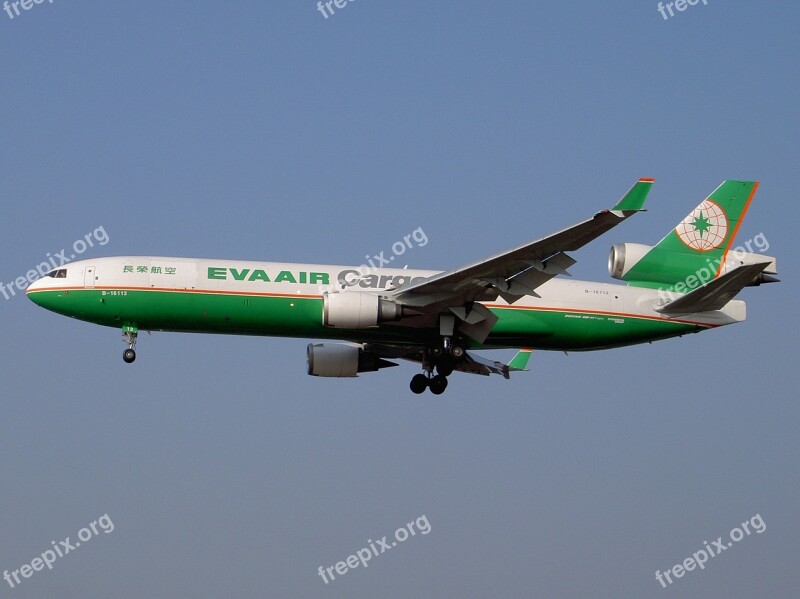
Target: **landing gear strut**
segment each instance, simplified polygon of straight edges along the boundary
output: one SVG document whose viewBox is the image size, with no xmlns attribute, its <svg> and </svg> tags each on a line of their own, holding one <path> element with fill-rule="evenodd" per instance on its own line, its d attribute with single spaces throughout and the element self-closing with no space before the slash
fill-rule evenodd
<svg viewBox="0 0 800 599">
<path fill-rule="evenodd" d="M 451 314 L 441 314 L 439 318 L 439 334 L 441 335 L 442 343 L 441 347 L 437 349 L 445 354 L 457 359 L 461 358 L 464 354 L 464 349 L 459 345 L 452 343 L 452 337 L 455 332 L 455 317 Z"/>
<path fill-rule="evenodd" d="M 123 361 L 129 364 L 135 362 L 136 356 L 135 347 L 138 335 L 138 329 L 136 326 L 126 325 L 123 328 L 123 337 L 129 347 L 123 353 Z"/>
</svg>

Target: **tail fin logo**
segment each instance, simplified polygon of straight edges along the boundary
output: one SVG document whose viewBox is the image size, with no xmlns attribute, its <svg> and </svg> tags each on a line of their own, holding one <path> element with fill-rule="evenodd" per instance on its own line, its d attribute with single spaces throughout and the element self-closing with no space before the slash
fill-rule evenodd
<svg viewBox="0 0 800 599">
<path fill-rule="evenodd" d="M 676 227 L 675 231 L 682 242 L 690 248 L 697 251 L 710 251 L 721 246 L 726 237 L 728 229 L 728 220 L 723 209 L 713 201 L 706 199 Z"/>
</svg>

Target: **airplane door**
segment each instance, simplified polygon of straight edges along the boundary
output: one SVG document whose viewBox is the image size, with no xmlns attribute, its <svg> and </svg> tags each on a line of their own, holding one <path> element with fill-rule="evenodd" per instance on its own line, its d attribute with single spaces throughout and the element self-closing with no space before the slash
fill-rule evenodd
<svg viewBox="0 0 800 599">
<path fill-rule="evenodd" d="M 95 266 L 86 266 L 84 272 L 84 288 L 95 288 Z"/>
</svg>

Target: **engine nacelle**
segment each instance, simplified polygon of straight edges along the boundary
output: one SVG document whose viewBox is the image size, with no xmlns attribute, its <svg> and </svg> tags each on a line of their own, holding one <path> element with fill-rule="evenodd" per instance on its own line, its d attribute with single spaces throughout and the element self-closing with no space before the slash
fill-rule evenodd
<svg viewBox="0 0 800 599">
<path fill-rule="evenodd" d="M 381 358 L 373 353 L 363 350 L 357 346 L 344 343 L 323 343 L 313 344 L 307 346 L 307 371 L 309 375 L 324 377 L 355 377 L 361 372 L 373 372 L 385 367 L 397 366 L 397 364 Z"/>
<path fill-rule="evenodd" d="M 635 243 L 623 243 L 621 244 L 614 244 L 611 248 L 608 264 L 609 273 L 611 277 L 622 280 L 625 274 L 651 250 L 653 246 Z"/>
<path fill-rule="evenodd" d="M 341 292 L 324 292 L 323 297 L 323 325 L 327 327 L 338 328 L 357 329 L 374 327 L 382 322 L 395 321 L 401 319 L 403 313 L 402 306 L 392 301 L 381 298 L 375 294 L 348 290 Z"/>
</svg>

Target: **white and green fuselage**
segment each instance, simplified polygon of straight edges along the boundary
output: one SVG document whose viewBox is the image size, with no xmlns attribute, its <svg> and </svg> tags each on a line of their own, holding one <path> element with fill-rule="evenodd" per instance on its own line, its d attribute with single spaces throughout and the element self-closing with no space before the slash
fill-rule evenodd
<svg viewBox="0 0 800 599">
<path fill-rule="evenodd" d="M 526 369 L 531 349 L 579 351 L 610 348 L 664 339 L 745 320 L 745 302 L 732 299 L 745 287 L 777 280 L 775 258 L 732 249 L 732 242 L 758 184 L 750 181 L 725 181 L 656 245 L 614 244 L 609 260 L 609 274 L 627 285 L 582 281 L 562 277 L 575 260 L 568 255 L 641 210 L 654 180 L 639 179 L 614 207 L 556 233 L 450 271 L 387 269 L 330 265 L 132 256 L 87 260 L 56 268 L 28 288 L 28 297 L 46 309 L 78 319 L 121 329 L 129 344 L 122 360 L 133 363 L 138 330 L 296 337 L 341 341 L 309 344 L 307 351 L 308 374 L 325 377 L 349 377 L 398 364 L 389 360 L 404 359 L 420 363 L 424 372 L 413 377 L 409 386 L 414 393 L 442 393 L 453 370 L 487 376 Z M 520 348 L 518 353 L 508 364 L 486 360 L 466 351 L 477 348 Z"/>
<path fill-rule="evenodd" d="M 356 329 L 331 328 L 323 325 L 323 293 L 333 291 L 362 291 L 376 294 L 437 275 L 438 271 L 402 269 L 378 269 L 362 274 L 357 267 L 329 265 L 215 260 L 159 257 L 114 257 L 77 262 L 64 266 L 62 275 L 40 279 L 28 289 L 28 296 L 37 304 L 56 313 L 115 328 L 132 326 L 142 330 L 278 336 L 424 345 L 439 335 L 438 329 L 409 326 L 413 318 Z M 465 340 L 468 347 L 505 348 L 521 347 L 556 350 L 588 350 L 621 346 L 661 339 L 742 321 L 745 317 L 745 303 L 731 300 L 722 310 L 670 317 L 654 310 L 661 298 L 655 289 L 560 278 L 554 278 L 537 288 L 538 297 L 527 295 L 510 305 L 501 298 L 483 304 L 499 318 L 483 343 Z"/>
</svg>

